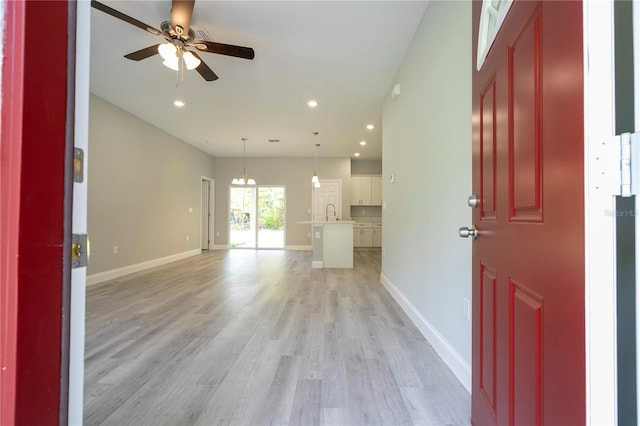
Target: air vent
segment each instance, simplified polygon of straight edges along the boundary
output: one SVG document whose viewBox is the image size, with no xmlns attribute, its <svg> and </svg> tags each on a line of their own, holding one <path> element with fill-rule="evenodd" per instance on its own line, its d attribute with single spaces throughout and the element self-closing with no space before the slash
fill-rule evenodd
<svg viewBox="0 0 640 426">
<path fill-rule="evenodd" d="M 280 139 L 268 139 L 268 142 L 273 143 L 279 143 L 280 141 Z"/>
<path fill-rule="evenodd" d="M 214 41 L 212 37 L 205 28 L 193 27 L 192 25 L 191 29 L 194 31 L 195 35 L 194 39 L 199 40 L 210 41 Z"/>
</svg>

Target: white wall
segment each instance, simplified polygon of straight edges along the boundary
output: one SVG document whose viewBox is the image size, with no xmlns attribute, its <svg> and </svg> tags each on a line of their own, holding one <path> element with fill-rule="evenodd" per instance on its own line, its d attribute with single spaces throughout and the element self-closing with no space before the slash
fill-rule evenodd
<svg viewBox="0 0 640 426">
<path fill-rule="evenodd" d="M 471 253 L 472 241 L 459 238 L 457 234 L 458 227 L 471 225 L 471 212 L 465 201 L 471 190 L 471 42 L 471 1 L 432 1 L 428 6 L 421 24 L 393 83 L 400 83 L 401 93 L 398 99 L 386 98 L 383 107 L 383 191 L 386 207 L 383 211 L 383 254 L 382 279 L 461 381 L 470 389 L 471 340 L 471 323 L 461 315 L 463 298 L 471 300 Z M 392 184 L 389 179 L 392 173 L 397 180 Z"/>
<path fill-rule="evenodd" d="M 214 176 L 214 158 L 92 94 L 90 101 L 88 187 L 88 231 L 91 241 L 91 258 L 88 269 L 89 275 L 125 267 L 200 249 L 200 218 L 201 176 Z M 118 246 L 118 254 L 113 253 L 114 246 Z"/>
</svg>

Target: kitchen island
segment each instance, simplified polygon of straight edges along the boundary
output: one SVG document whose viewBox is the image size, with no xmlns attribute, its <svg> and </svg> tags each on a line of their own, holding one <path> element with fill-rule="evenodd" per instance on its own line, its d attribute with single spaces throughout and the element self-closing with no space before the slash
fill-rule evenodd
<svg viewBox="0 0 640 426">
<path fill-rule="evenodd" d="M 305 221 L 298 224 L 310 224 L 312 227 L 312 243 L 313 253 L 312 268 L 353 268 L 353 221 Z"/>
</svg>

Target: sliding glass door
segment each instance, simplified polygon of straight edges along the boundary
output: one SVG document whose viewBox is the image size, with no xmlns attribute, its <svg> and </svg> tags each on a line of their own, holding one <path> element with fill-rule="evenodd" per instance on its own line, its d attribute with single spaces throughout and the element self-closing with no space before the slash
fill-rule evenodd
<svg viewBox="0 0 640 426">
<path fill-rule="evenodd" d="M 237 187 L 233 185 L 230 189 L 229 218 L 229 238 L 231 248 L 284 248 L 285 236 L 285 188 L 275 186 Z"/>
</svg>

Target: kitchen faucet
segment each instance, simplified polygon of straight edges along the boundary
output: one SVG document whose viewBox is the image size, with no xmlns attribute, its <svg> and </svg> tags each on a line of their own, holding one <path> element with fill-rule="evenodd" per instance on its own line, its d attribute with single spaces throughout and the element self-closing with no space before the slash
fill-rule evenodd
<svg viewBox="0 0 640 426">
<path fill-rule="evenodd" d="M 326 217 L 326 221 L 328 221 L 329 213 L 329 206 L 333 207 L 333 215 L 335 218 L 336 214 L 336 208 L 334 204 L 330 203 L 329 202 L 326 206 L 325 211 Z"/>
</svg>

